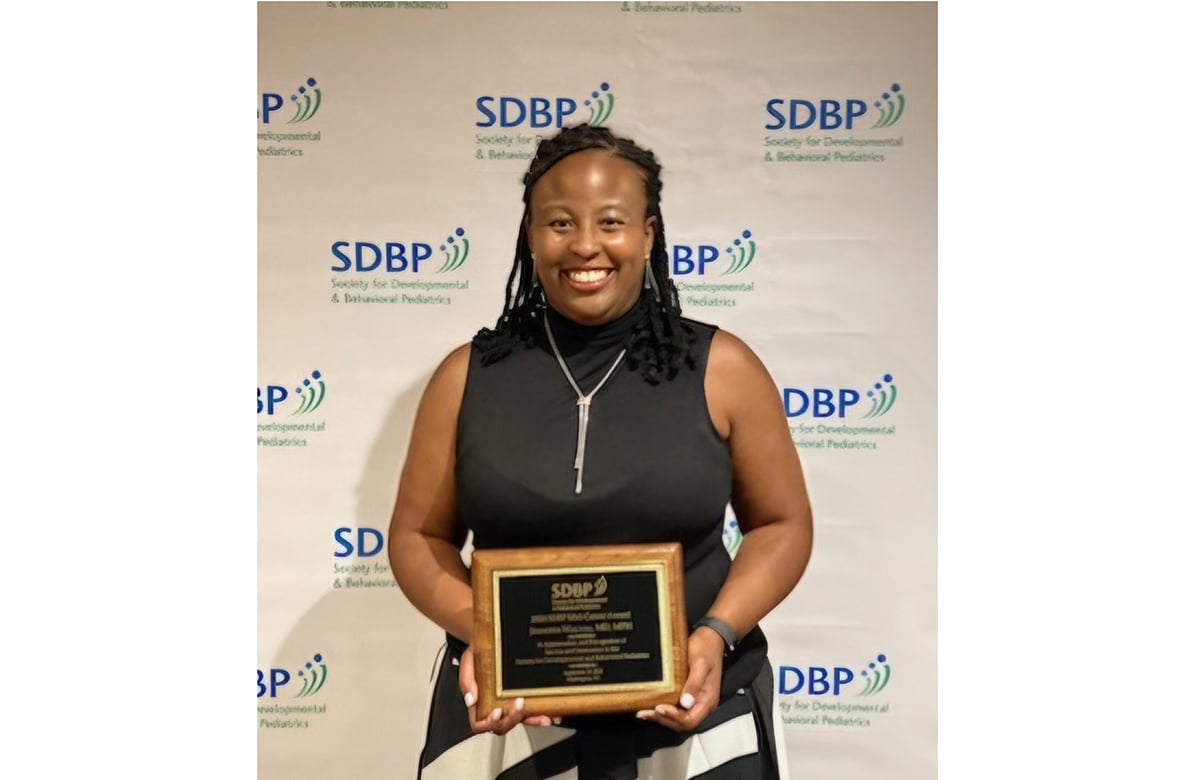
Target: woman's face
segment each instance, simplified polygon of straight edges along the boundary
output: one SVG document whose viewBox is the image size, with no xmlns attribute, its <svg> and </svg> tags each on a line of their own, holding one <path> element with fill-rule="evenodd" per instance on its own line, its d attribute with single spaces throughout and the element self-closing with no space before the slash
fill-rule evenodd
<svg viewBox="0 0 1200 780">
<path fill-rule="evenodd" d="M 565 317 L 581 325 L 600 325 L 617 319 L 635 305 L 641 293 L 645 263 L 653 245 L 655 220 L 647 215 L 645 184 L 641 170 L 634 164 L 603 150 L 589 150 L 566 156 L 545 173 L 533 187 L 526 225 L 529 247 L 534 256 L 534 266 L 549 305 Z"/>
</svg>

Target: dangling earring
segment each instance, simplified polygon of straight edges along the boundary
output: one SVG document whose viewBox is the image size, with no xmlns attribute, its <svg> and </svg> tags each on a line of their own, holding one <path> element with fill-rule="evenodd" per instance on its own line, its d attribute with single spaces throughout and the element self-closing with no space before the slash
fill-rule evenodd
<svg viewBox="0 0 1200 780">
<path fill-rule="evenodd" d="M 648 255 L 644 267 L 644 279 L 643 290 L 652 290 L 655 301 L 661 303 L 661 297 L 659 289 L 651 267 L 650 258 Z"/>
<path fill-rule="evenodd" d="M 540 284 L 540 280 L 536 272 L 531 273 L 531 279 L 529 295 L 530 299 L 534 301 L 535 304 L 544 306 L 546 303 L 544 291 Z"/>
</svg>

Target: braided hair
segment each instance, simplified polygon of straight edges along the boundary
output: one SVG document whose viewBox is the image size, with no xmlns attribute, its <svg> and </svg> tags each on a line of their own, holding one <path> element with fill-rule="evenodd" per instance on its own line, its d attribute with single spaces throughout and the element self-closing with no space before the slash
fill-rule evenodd
<svg viewBox="0 0 1200 780">
<path fill-rule="evenodd" d="M 505 305 L 494 329 L 482 328 L 471 341 L 481 353 L 481 364 L 486 366 L 505 358 L 519 343 L 526 348 L 534 345 L 546 307 L 545 299 L 536 285 L 533 258 L 528 245 L 525 217 L 529 214 L 533 185 L 553 166 L 569 155 L 592 149 L 605 150 L 636 165 L 642 171 L 647 197 L 647 217 L 654 217 L 657 223 L 649 264 L 656 289 L 643 290 L 636 305 L 640 310 L 626 354 L 626 361 L 631 369 L 640 371 L 644 379 L 651 384 L 674 377 L 684 365 L 694 369 L 696 364 L 692 349 L 696 335 L 682 319 L 677 287 L 669 277 L 664 225 L 661 210 L 661 167 L 652 151 L 639 147 L 630 139 L 617 137 L 606 128 L 581 124 L 565 128 L 555 136 L 540 141 L 529 169 L 523 178 L 525 211 L 516 241 L 514 261 L 507 280 Z"/>
</svg>

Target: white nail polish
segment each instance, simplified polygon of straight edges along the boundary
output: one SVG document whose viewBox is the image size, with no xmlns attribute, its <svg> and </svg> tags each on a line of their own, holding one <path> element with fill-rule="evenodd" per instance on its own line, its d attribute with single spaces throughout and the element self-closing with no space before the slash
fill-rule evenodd
<svg viewBox="0 0 1200 780">
<path fill-rule="evenodd" d="M 560 717 L 553 717 L 551 722 L 555 725 L 560 725 L 562 722 L 562 718 Z"/>
<path fill-rule="evenodd" d="M 652 713 L 652 711 L 638 711 L 635 716 L 639 719 L 647 719 Z"/>
<path fill-rule="evenodd" d="M 491 721 L 499 721 L 502 716 L 502 709 L 498 707 L 492 712 L 491 717 Z"/>
<path fill-rule="evenodd" d="M 686 710 L 690 710 L 695 702 L 694 697 L 689 693 L 684 693 L 680 699 L 680 706 Z"/>
<path fill-rule="evenodd" d="M 474 705 L 476 700 L 473 692 L 468 691 L 464 696 L 464 700 L 465 706 L 469 708 Z"/>
<path fill-rule="evenodd" d="M 522 697 L 518 697 L 515 702 L 515 709 L 518 711 L 523 711 L 525 707 L 525 699 Z"/>
</svg>

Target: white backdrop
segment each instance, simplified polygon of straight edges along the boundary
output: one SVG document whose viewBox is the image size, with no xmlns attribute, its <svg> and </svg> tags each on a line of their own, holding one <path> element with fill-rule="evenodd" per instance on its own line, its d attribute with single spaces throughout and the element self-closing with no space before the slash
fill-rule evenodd
<svg viewBox="0 0 1200 780">
<path fill-rule="evenodd" d="M 735 332 L 756 350 L 776 379 L 807 474 L 817 526 L 812 561 L 797 590 L 766 619 L 792 778 L 930 778 L 936 775 L 936 5 L 932 3 L 375 3 L 260 3 L 257 107 L 259 170 L 259 763 L 261 778 L 403 778 L 415 776 L 431 665 L 443 634 L 409 605 L 392 580 L 383 543 L 417 400 L 437 361 L 499 315 L 521 211 L 521 178 L 536 138 L 578 121 L 597 121 L 655 151 L 664 165 L 663 219 L 686 314 Z"/>
</svg>

